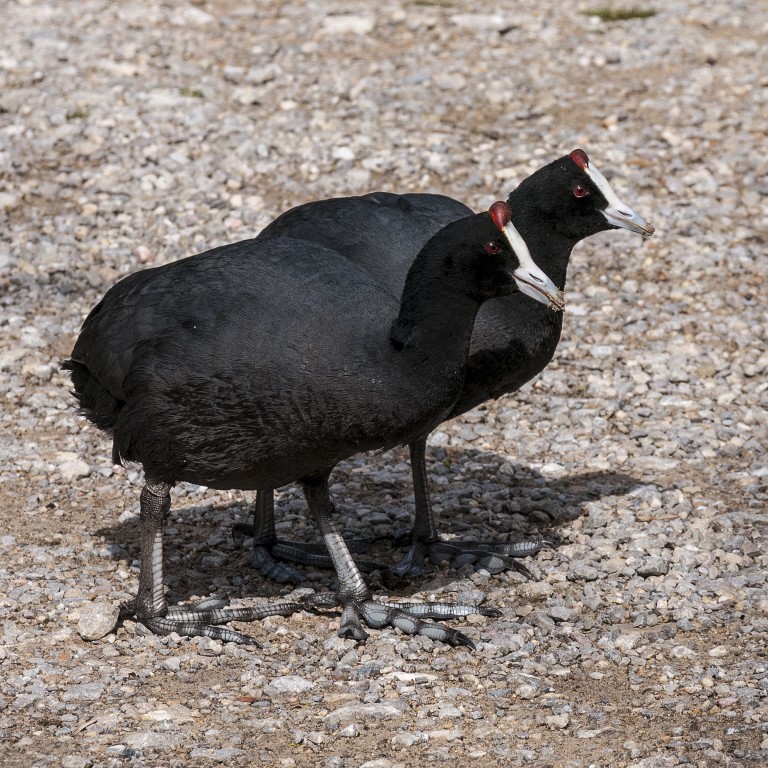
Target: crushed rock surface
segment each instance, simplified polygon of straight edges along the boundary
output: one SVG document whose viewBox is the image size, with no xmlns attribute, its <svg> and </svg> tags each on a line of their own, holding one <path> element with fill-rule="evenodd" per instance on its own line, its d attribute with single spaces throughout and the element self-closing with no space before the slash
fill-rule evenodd
<svg viewBox="0 0 768 768">
<path fill-rule="evenodd" d="M 428 765 L 609 767 L 756 766 L 768 763 L 767 422 L 766 240 L 768 233 L 768 8 L 764 3 L 680 0 L 639 5 L 657 10 L 650 18 L 610 22 L 583 14 L 594 5 L 551 0 L 399 2 L 124 2 L 7 0 L 0 37 L 0 764 L 9 768 L 252 765 L 387 768 Z M 307 200 L 376 190 L 445 192 L 481 210 L 543 164 L 582 146 L 624 199 L 657 226 L 649 242 L 624 232 L 604 233 L 579 245 L 572 256 L 565 329 L 555 360 L 533 384 L 445 425 L 431 437 L 429 473 L 444 534 L 472 538 L 535 534 L 556 544 L 526 562 L 538 578 L 442 570 L 392 591 L 378 572 L 368 581 L 379 596 L 486 600 L 504 615 L 455 621 L 478 645 L 473 653 L 382 629 L 363 646 L 337 637 L 338 616 L 302 614 L 240 626 L 262 642 L 260 650 L 198 639 L 147 636 L 129 620 L 115 627 L 115 610 L 138 586 L 138 471 L 111 466 L 109 440 L 75 415 L 67 378 L 59 369 L 87 312 L 119 276 L 255 234 L 282 210 Z M 261 579 L 229 535 L 233 522 L 247 519 L 254 495 L 184 486 L 176 489 L 167 531 L 166 581 L 171 601 L 189 601 L 214 593 L 245 605 L 291 592 Z M 350 460 L 333 473 L 333 494 L 348 537 L 390 533 L 409 524 L 414 504 L 407 455 L 402 450 Z M 317 538 L 295 487 L 278 496 L 279 531 L 301 539 Z M 331 588 L 332 573 L 304 570 L 308 587 Z M 381 559 L 399 554 L 384 544 Z"/>
</svg>

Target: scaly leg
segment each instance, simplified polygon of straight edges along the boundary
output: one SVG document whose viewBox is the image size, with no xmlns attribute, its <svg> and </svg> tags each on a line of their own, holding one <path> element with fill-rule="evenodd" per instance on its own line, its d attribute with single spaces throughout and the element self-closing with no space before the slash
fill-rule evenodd
<svg viewBox="0 0 768 768">
<path fill-rule="evenodd" d="M 451 604 L 426 604 L 425 608 L 416 609 L 410 604 L 387 604 L 374 601 L 342 537 L 332 519 L 333 506 L 330 499 L 327 476 L 319 480 L 304 482 L 303 489 L 311 512 L 320 530 L 335 567 L 339 583 L 339 601 L 342 607 L 339 635 L 363 641 L 368 637 L 362 625 L 363 621 L 373 629 L 391 625 L 407 634 L 426 636 L 436 641 L 445 642 L 454 646 L 461 645 L 474 648 L 472 641 L 463 633 L 420 618 L 425 615 L 443 618 L 466 614 L 461 611 L 478 612 L 474 606 L 458 606 Z"/>
<path fill-rule="evenodd" d="M 311 599 L 300 603 L 284 601 L 258 608 L 227 608 L 225 601 L 214 598 L 207 598 L 191 608 L 168 608 L 163 588 L 163 522 L 170 509 L 170 484 L 147 479 L 140 498 L 140 528 L 141 556 L 138 595 L 130 608 L 137 620 L 155 633 L 163 635 L 173 632 L 186 636 L 206 636 L 228 642 L 258 644 L 256 640 L 242 633 L 223 627 L 212 625 L 228 623 L 232 621 L 256 621 L 272 615 L 289 615 L 303 609 L 312 607 Z"/>
<path fill-rule="evenodd" d="M 272 489 L 261 489 L 257 491 L 253 524 L 253 548 L 251 556 L 251 563 L 264 577 L 279 583 L 288 583 L 299 584 L 304 580 L 297 570 L 277 561 L 273 558 L 273 549 L 278 543 L 275 529 L 274 506 L 274 493 Z"/>
<path fill-rule="evenodd" d="M 295 569 L 282 563 L 277 563 L 277 559 L 315 568 L 333 568 L 333 562 L 323 546 L 305 542 L 296 542 L 280 539 L 276 536 L 274 510 L 274 491 L 270 489 L 260 489 L 257 493 L 252 527 L 245 523 L 235 523 L 232 531 L 235 542 L 240 545 L 246 536 L 253 536 L 253 550 L 250 563 L 265 577 L 279 583 L 302 584 L 303 578 Z M 367 551 L 371 544 L 378 541 L 380 537 L 374 537 L 353 542 L 348 546 L 353 553 Z M 359 558 L 356 562 L 361 570 L 368 571 L 380 568 L 377 563 Z"/>
<path fill-rule="evenodd" d="M 426 458 L 426 436 L 409 443 L 415 498 L 415 518 L 411 534 L 412 544 L 405 556 L 390 569 L 399 576 L 413 576 L 424 574 L 426 560 L 436 564 L 447 560 L 454 569 L 470 563 L 491 573 L 498 573 L 505 570 L 515 570 L 530 578 L 532 573 L 515 559 L 533 555 L 549 543 L 543 540 L 528 540 L 517 542 L 478 542 L 470 541 L 454 543 L 445 541 L 439 537 L 435 515 L 432 509 L 427 481 Z"/>
<path fill-rule="evenodd" d="M 426 464 L 426 438 L 420 438 L 409 443 L 415 498 L 415 518 L 410 534 L 411 545 L 403 558 L 389 569 L 399 577 L 411 578 L 428 572 L 427 562 L 438 565 L 446 560 L 453 569 L 469 564 L 493 574 L 512 569 L 532 579 L 530 570 L 519 562 L 520 558 L 533 556 L 552 543 L 544 539 L 526 539 L 518 541 L 467 541 L 449 542 L 440 538 L 428 488 Z M 276 558 L 312 567 L 328 568 L 333 566 L 332 558 L 314 544 L 279 540 L 275 534 L 273 496 L 272 490 L 258 491 L 253 527 L 254 549 L 251 562 L 264 576 L 280 583 L 300 583 L 300 577 L 296 570 L 276 563 Z M 348 543 L 351 553 L 365 552 L 378 538 L 370 538 Z M 381 567 L 374 562 L 357 559 L 356 563 L 362 571 L 369 571 Z M 249 531 L 247 525 L 239 524 L 232 529 L 236 539 Z"/>
</svg>

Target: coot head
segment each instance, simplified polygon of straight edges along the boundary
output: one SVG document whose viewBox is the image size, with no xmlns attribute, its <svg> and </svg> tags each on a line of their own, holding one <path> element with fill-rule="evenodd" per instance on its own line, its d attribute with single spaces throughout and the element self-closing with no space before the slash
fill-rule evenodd
<svg viewBox="0 0 768 768">
<path fill-rule="evenodd" d="M 605 230 L 623 228 L 649 238 L 655 229 L 630 207 L 620 199 L 607 180 L 589 159 L 583 149 L 575 149 L 569 154 L 542 168 L 523 182 L 518 189 L 535 206 L 540 217 L 549 221 L 561 235 L 576 241 Z"/>
<path fill-rule="evenodd" d="M 562 293 L 551 280 L 535 263 L 525 242 L 512 223 L 512 213 L 507 202 L 499 201 L 491 205 L 487 213 L 476 218 L 476 226 L 481 228 L 480 236 L 466 225 L 466 220 L 450 225 L 439 237 L 444 237 L 448 228 L 455 228 L 457 233 L 453 240 L 453 246 L 463 250 L 461 240 L 466 237 L 468 245 L 466 251 L 475 254 L 474 258 L 458 260 L 448 258 L 445 269 L 462 271 L 464 283 L 473 297 L 482 300 L 506 294 L 516 289 L 559 311 L 564 305 Z M 483 241 L 483 249 L 472 248 L 469 243 Z"/>
</svg>

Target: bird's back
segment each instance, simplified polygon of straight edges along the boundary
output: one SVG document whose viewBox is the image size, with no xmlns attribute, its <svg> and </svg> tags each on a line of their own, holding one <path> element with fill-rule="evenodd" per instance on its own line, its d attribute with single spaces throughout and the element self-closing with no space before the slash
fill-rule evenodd
<svg viewBox="0 0 768 768">
<path fill-rule="evenodd" d="M 393 295 L 399 296 L 409 269 L 419 251 L 430 238 L 448 224 L 472 214 L 471 209 L 456 200 L 442 195 L 419 193 L 401 195 L 385 192 L 375 192 L 363 196 L 338 198 L 309 202 L 289 210 L 270 223 L 258 236 L 260 240 L 281 237 L 299 238 L 331 248 L 366 270 L 389 289 Z"/>
<path fill-rule="evenodd" d="M 266 227 L 257 238 L 296 237 L 322 244 L 339 252 L 381 281 L 395 295 L 399 295 L 409 268 L 419 250 L 429 238 L 442 228 L 472 212 L 464 204 L 443 195 L 417 193 L 401 195 L 385 192 L 376 192 L 365 195 L 309 202 L 285 212 Z M 516 390 L 540 372 L 551 360 L 559 339 L 562 317 L 520 293 L 485 302 L 478 312 L 473 332 L 464 389 L 451 414 L 457 416 L 487 400 Z"/>
</svg>

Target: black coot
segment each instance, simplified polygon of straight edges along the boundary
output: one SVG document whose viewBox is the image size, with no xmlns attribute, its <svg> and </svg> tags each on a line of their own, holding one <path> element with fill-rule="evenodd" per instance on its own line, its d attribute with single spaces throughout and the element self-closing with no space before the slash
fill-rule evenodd
<svg viewBox="0 0 768 768">
<path fill-rule="evenodd" d="M 361 451 L 391 447 L 426 433 L 442 420 L 460 394 L 473 323 L 482 301 L 514 291 L 517 282 L 537 284 L 542 302 L 557 298 L 557 289 L 535 265 L 511 224 L 507 203 L 497 203 L 487 212 L 451 223 L 424 245 L 405 278 L 400 301 L 362 268 L 327 247 L 289 238 L 243 241 L 127 277 L 111 288 L 85 321 L 67 367 L 83 414 L 113 437 L 113 460 L 141 462 L 147 482 L 141 494 L 141 565 L 135 617 L 155 632 L 209 636 L 245 642 L 248 637 L 216 625 L 296 610 L 299 604 L 283 603 L 264 611 L 227 609 L 209 601 L 191 609 L 167 609 L 162 580 L 162 524 L 170 506 L 170 489 L 175 482 L 185 481 L 221 489 L 265 489 L 299 480 L 337 571 L 342 612 L 341 633 L 358 638 L 366 637 L 360 619 L 372 626 L 390 625 L 454 644 L 472 644 L 463 634 L 422 619 L 443 618 L 472 612 L 453 605 L 431 605 L 411 609 L 374 602 L 331 518 L 328 476 L 339 461 Z"/>
<path fill-rule="evenodd" d="M 471 210 L 458 201 L 441 195 L 374 193 L 369 195 L 311 202 L 287 211 L 265 228 L 257 238 L 297 237 L 331 247 L 368 271 L 398 295 L 413 258 L 424 243 L 444 225 L 468 215 Z M 514 223 L 542 269 L 564 290 L 569 257 L 574 246 L 584 238 L 605 230 L 622 228 L 650 237 L 654 228 L 619 199 L 604 176 L 594 167 L 583 150 L 578 149 L 541 168 L 519 185 L 508 197 Z M 553 356 L 560 337 L 563 315 L 519 293 L 485 302 L 478 314 L 472 336 L 466 376 L 461 394 L 446 418 L 453 418 L 486 401 L 517 390 L 544 369 Z M 416 514 L 412 535 L 413 547 L 394 571 L 404 574 L 421 572 L 425 555 L 435 562 L 447 560 L 457 563 L 473 562 L 493 572 L 518 565 L 508 557 L 535 553 L 541 545 L 535 542 L 504 544 L 489 542 L 446 543 L 440 540 L 430 504 L 425 465 L 426 431 L 409 443 L 415 488 Z M 275 538 L 272 493 L 266 490 L 257 498 L 253 562 L 267 575 L 283 580 L 299 578 L 292 570 L 275 564 L 271 552 L 301 562 L 321 563 L 323 558 Z"/>
</svg>

